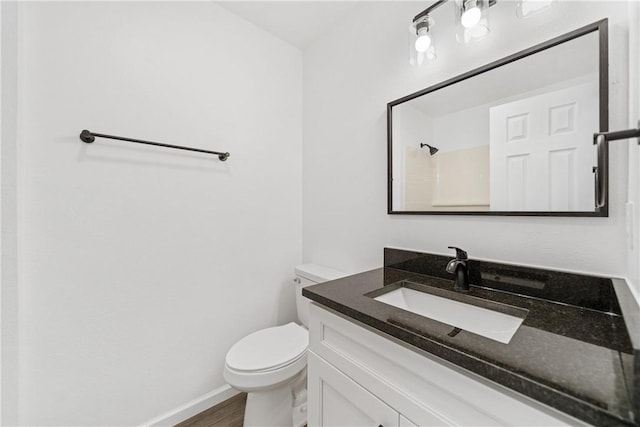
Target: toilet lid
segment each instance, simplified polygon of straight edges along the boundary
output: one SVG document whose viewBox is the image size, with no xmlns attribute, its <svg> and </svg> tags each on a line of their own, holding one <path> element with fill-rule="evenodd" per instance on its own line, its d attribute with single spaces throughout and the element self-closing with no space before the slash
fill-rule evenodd
<svg viewBox="0 0 640 427">
<path fill-rule="evenodd" d="M 226 356 L 226 364 L 235 370 L 248 371 L 259 371 L 273 369 L 287 364 L 299 358 L 306 350 L 308 346 L 308 333 L 306 329 L 293 322 L 284 325 L 260 330 L 245 337 L 232 346 Z"/>
</svg>

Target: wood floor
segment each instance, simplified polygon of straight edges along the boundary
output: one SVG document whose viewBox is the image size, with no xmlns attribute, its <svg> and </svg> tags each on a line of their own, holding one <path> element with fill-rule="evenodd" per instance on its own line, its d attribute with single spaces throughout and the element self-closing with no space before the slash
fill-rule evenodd
<svg viewBox="0 0 640 427">
<path fill-rule="evenodd" d="M 242 427 L 244 418 L 244 413 L 247 394 L 241 393 L 215 406 L 180 423 L 175 427 Z"/>
</svg>

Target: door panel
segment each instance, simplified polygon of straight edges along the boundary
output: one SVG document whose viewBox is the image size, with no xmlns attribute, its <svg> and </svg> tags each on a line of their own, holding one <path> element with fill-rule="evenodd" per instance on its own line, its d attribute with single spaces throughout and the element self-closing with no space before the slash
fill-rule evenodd
<svg viewBox="0 0 640 427">
<path fill-rule="evenodd" d="M 597 85 L 593 83 L 581 83 L 570 87 L 495 106 L 490 108 L 490 188 L 491 210 L 501 211 L 512 210 L 543 211 L 594 211 L 594 192 L 592 166 L 596 165 L 595 150 L 591 142 L 598 125 L 597 109 L 592 106 L 598 98 Z"/>
<path fill-rule="evenodd" d="M 308 352 L 308 361 L 309 427 L 348 426 L 370 426 L 377 427 L 381 425 L 385 427 L 399 426 L 399 414 L 375 396 L 323 360 L 312 352 Z"/>
</svg>

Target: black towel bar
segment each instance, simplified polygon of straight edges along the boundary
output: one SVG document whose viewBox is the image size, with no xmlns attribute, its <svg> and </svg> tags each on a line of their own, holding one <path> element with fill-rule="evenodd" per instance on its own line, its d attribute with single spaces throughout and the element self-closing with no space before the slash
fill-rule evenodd
<svg viewBox="0 0 640 427">
<path fill-rule="evenodd" d="M 638 144 L 640 144 L 640 120 L 638 123 L 639 127 L 637 128 L 611 132 L 602 132 L 594 133 L 593 138 L 593 142 L 596 146 L 597 154 L 597 165 L 592 168 L 595 180 L 595 206 L 597 210 L 604 207 L 608 198 L 608 156 L 607 145 L 609 141 L 623 140 L 633 138 L 638 138 Z"/>
<path fill-rule="evenodd" d="M 97 133 L 95 133 L 85 129 L 80 134 L 80 138 L 83 142 L 88 143 L 94 142 L 96 137 L 119 140 L 129 142 L 151 145 L 183 150 L 198 152 L 217 155 L 220 161 L 226 161 L 231 154 L 227 152 L 220 152 L 188 147 L 142 140 Z"/>
</svg>

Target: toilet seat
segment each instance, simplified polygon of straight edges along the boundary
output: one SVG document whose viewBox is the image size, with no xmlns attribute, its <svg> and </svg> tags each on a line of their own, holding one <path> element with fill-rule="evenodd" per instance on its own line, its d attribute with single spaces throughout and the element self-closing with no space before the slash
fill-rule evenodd
<svg viewBox="0 0 640 427">
<path fill-rule="evenodd" d="M 257 331 L 245 337 L 232 346 L 228 352 L 225 361 L 228 366 L 237 371 L 254 372 L 272 370 L 292 363 L 304 354 L 308 346 L 308 333 L 306 329 L 294 322 Z"/>
<path fill-rule="evenodd" d="M 292 379 L 305 368 L 308 343 L 308 333 L 305 328 L 292 322 L 285 325 L 265 329 L 252 333 L 234 344 L 227 354 L 225 361 L 224 378 L 232 387 L 248 392 L 276 386 Z"/>
</svg>

